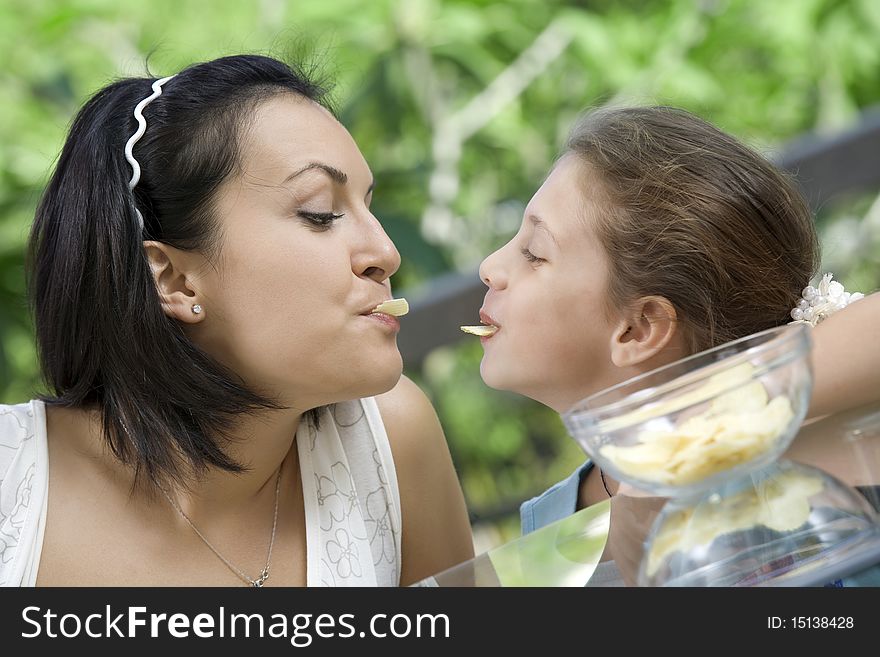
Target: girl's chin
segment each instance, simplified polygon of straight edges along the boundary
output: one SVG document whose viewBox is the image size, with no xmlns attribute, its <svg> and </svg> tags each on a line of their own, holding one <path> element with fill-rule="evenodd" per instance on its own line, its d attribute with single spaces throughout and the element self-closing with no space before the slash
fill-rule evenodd
<svg viewBox="0 0 880 657">
<path fill-rule="evenodd" d="M 498 390 L 507 391 L 528 396 L 525 392 L 524 393 L 511 377 L 497 371 L 489 364 L 487 364 L 485 357 L 480 366 L 480 374 L 483 381 L 488 387 Z"/>
<path fill-rule="evenodd" d="M 553 391 L 544 388 L 535 382 L 529 383 L 521 379 L 515 379 L 497 372 L 483 362 L 480 368 L 481 377 L 484 383 L 492 389 L 514 393 L 538 402 L 558 412 L 565 410 L 569 407 L 568 400 L 560 400 Z"/>
<path fill-rule="evenodd" d="M 485 355 L 480 363 L 480 367 L 479 369 L 481 378 L 486 385 L 491 388 L 499 389 L 492 368 L 487 364 Z"/>
</svg>

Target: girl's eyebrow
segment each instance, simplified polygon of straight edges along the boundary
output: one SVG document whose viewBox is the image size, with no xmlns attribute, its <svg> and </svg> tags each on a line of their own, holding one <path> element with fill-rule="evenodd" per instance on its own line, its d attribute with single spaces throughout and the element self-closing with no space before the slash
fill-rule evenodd
<svg viewBox="0 0 880 657">
<path fill-rule="evenodd" d="M 536 230 L 541 230 L 545 232 L 557 246 L 559 246 L 558 242 L 553 234 L 542 219 L 535 215 L 530 215 L 529 218 L 534 226 Z"/>
</svg>

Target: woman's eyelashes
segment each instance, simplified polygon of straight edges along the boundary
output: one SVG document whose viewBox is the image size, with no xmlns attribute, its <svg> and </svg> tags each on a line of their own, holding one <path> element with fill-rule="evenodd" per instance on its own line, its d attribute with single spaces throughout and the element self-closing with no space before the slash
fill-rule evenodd
<svg viewBox="0 0 880 657">
<path fill-rule="evenodd" d="M 302 210 L 297 212 L 298 216 L 305 219 L 311 223 L 316 229 L 323 230 L 329 229 L 332 225 L 334 221 L 344 216 L 344 213 L 322 212 L 315 212 Z"/>
<path fill-rule="evenodd" d="M 539 257 L 534 255 L 527 247 L 521 248 L 521 253 L 528 262 L 535 264 L 545 262 L 545 259 Z"/>
</svg>

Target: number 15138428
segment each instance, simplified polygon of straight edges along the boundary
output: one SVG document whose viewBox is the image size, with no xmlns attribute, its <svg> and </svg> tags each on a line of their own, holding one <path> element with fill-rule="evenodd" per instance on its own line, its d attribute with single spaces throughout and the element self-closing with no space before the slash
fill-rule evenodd
<svg viewBox="0 0 880 657">
<path fill-rule="evenodd" d="M 850 616 L 793 616 L 789 617 L 767 616 L 767 625 L 768 629 L 850 629 L 854 628 L 854 618 Z"/>
</svg>

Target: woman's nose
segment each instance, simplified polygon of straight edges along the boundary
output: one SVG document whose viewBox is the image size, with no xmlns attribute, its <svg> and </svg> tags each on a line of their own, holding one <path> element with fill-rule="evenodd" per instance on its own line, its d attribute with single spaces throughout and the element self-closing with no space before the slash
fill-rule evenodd
<svg viewBox="0 0 880 657">
<path fill-rule="evenodd" d="M 401 257 L 396 247 L 379 222 L 373 215 L 369 214 L 365 228 L 364 247 L 358 251 L 353 263 L 354 270 L 360 276 L 368 277 L 378 282 L 383 282 L 397 271 L 401 262 Z"/>
</svg>

